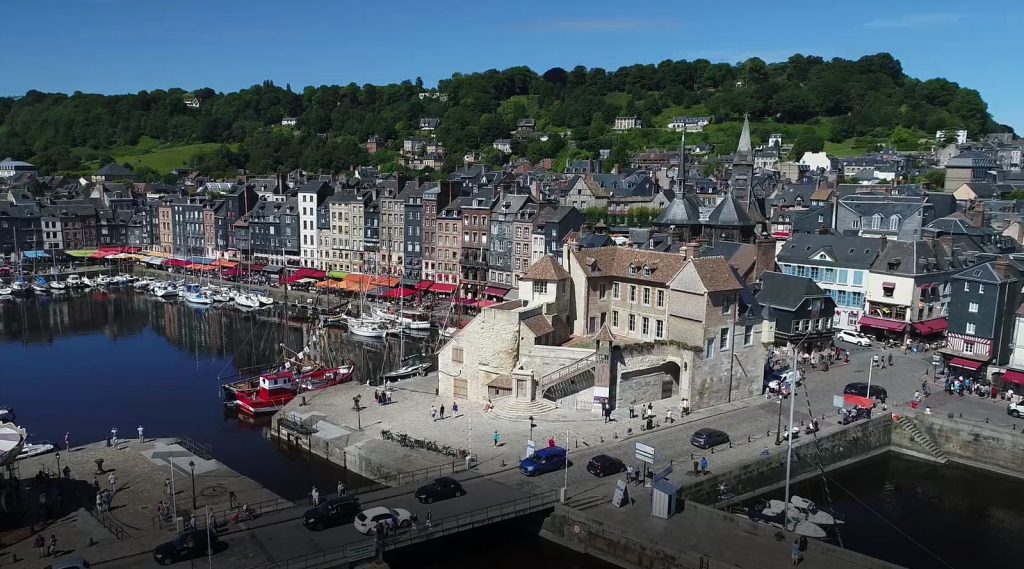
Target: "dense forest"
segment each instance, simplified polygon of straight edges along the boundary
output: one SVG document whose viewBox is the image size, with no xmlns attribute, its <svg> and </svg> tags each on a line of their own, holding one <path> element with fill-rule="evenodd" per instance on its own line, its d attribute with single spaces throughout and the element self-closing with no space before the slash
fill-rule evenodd
<svg viewBox="0 0 1024 569">
<path fill-rule="evenodd" d="M 540 75 L 526 67 L 454 75 L 440 82 L 435 92 L 447 94 L 447 101 L 418 95 L 426 90 L 420 79 L 387 85 L 309 86 L 300 92 L 268 82 L 235 92 L 219 93 L 207 88 L 191 92 L 201 101 L 198 109 L 185 106 L 183 89 L 145 91 L 130 95 L 54 94 L 31 91 L 18 98 L 0 98 L 0 154 L 33 161 L 44 173 L 80 172 L 148 139 L 167 145 L 199 145 L 204 149 L 188 162 L 211 173 L 229 173 L 241 166 L 258 173 L 299 167 L 321 171 L 340 171 L 371 162 L 389 171 L 400 168 L 397 151 L 404 137 L 416 135 L 420 117 L 441 118 L 435 136 L 445 144 L 450 158 L 445 169 L 455 168 L 465 152 L 478 149 L 489 163 L 500 160 L 490 145 L 497 138 L 508 138 L 519 118 L 534 117 L 538 130 L 551 134 L 547 140 L 516 141 L 515 155 L 530 159 L 592 157 L 602 148 L 612 149 L 612 160 L 622 162 L 628 153 L 643 147 L 674 147 L 679 137 L 663 128 L 673 115 L 706 114 L 723 127 L 747 114 L 765 126 L 755 129 L 754 137 L 763 140 L 774 125 L 792 125 L 801 149 L 852 140 L 889 143 L 912 148 L 937 129 L 966 128 L 973 135 L 1010 129 L 993 121 L 979 93 L 944 79 L 919 80 L 906 76 L 899 61 L 882 52 L 853 61 L 796 55 L 784 62 L 768 64 L 756 57 L 735 65 L 698 60 L 664 61 L 656 65 L 634 65 L 610 71 L 599 68 L 551 69 Z M 617 115 L 639 115 L 647 128 L 623 134 L 610 131 Z M 391 141 L 388 150 L 369 157 L 362 144 L 372 134 Z M 298 117 L 296 128 L 280 127 L 282 117 Z"/>
</svg>

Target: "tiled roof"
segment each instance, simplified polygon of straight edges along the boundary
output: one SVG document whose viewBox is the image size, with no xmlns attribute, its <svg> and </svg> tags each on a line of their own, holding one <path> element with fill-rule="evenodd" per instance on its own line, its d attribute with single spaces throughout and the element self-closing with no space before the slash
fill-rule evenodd
<svg viewBox="0 0 1024 569">
<path fill-rule="evenodd" d="M 586 249 L 573 253 L 586 276 L 601 277 L 617 277 L 666 285 L 680 270 L 687 260 L 682 255 L 616 247 L 604 247 L 593 249 Z M 651 271 L 650 276 L 645 276 L 643 269 L 646 265 Z M 636 269 L 633 275 L 630 271 L 631 265 Z"/>
<path fill-rule="evenodd" d="M 570 277 L 569 273 L 562 267 L 560 266 L 552 256 L 546 256 L 532 264 L 520 278 L 520 280 L 534 280 L 553 281 L 565 279 Z"/>
<path fill-rule="evenodd" d="M 486 384 L 490 387 L 500 389 L 512 389 L 512 383 L 513 379 L 510 374 L 502 374 L 497 376 Z"/>
<path fill-rule="evenodd" d="M 737 279 L 729 264 L 724 257 L 717 256 L 715 257 L 701 257 L 692 260 L 692 264 L 707 291 L 712 292 L 735 290 L 741 289 L 742 285 Z"/>
<path fill-rule="evenodd" d="M 523 322 L 531 331 L 537 337 L 553 332 L 554 328 L 543 315 L 539 314 L 528 319 Z"/>
</svg>

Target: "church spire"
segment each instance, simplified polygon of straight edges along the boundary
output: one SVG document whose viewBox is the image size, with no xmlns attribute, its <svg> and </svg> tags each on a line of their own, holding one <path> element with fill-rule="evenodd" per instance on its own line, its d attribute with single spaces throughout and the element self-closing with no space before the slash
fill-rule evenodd
<svg viewBox="0 0 1024 569">
<path fill-rule="evenodd" d="M 738 146 L 737 153 L 748 153 L 752 152 L 752 149 L 750 133 L 749 117 L 745 114 L 744 120 Z"/>
</svg>

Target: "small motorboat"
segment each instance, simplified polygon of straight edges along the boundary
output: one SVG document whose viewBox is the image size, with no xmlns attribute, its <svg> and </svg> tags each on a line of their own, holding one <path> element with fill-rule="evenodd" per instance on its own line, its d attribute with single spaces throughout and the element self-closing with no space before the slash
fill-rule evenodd
<svg viewBox="0 0 1024 569">
<path fill-rule="evenodd" d="M 172 299 L 178 296 L 179 293 L 178 288 L 172 285 L 167 285 L 169 286 L 156 287 L 152 290 L 153 294 L 159 298 L 164 299 Z"/>
<path fill-rule="evenodd" d="M 430 363 L 424 361 L 418 356 L 414 355 L 405 358 L 401 363 L 400 367 L 390 372 L 383 374 L 383 378 L 387 381 L 391 382 L 409 378 L 415 376 L 425 374 L 430 367 Z"/>
<path fill-rule="evenodd" d="M 86 276 L 81 278 L 81 282 L 85 287 L 90 288 L 94 287 L 97 285 L 96 284 L 93 280 Z"/>
<path fill-rule="evenodd" d="M 0 423 L 0 465 L 8 465 L 14 462 L 19 455 L 24 445 L 27 434 L 24 429 L 10 422 Z"/>
<path fill-rule="evenodd" d="M 13 290 L 11 287 L 5 286 L 0 286 L 0 296 L 12 296 L 13 294 Z"/>
<path fill-rule="evenodd" d="M 199 291 L 189 291 L 184 294 L 184 299 L 186 303 L 198 306 L 209 306 L 213 304 L 213 299 L 208 296 L 203 292 Z"/>
<path fill-rule="evenodd" d="M 235 304 L 244 309 L 253 309 L 261 307 L 259 300 L 254 295 L 248 294 L 238 294 L 234 299 Z"/>
<path fill-rule="evenodd" d="M 48 453 L 54 450 L 55 446 L 52 444 L 43 442 L 45 443 L 26 443 L 22 448 L 16 459 L 20 460 Z"/>
<path fill-rule="evenodd" d="M 49 288 L 53 291 L 58 292 L 62 292 L 67 289 L 67 285 L 63 282 L 56 280 L 49 282 Z"/>
<path fill-rule="evenodd" d="M 27 295 L 31 293 L 33 289 L 30 284 L 21 277 L 20 277 L 12 283 L 11 286 L 12 293 L 16 295 Z"/>
<path fill-rule="evenodd" d="M 78 288 L 83 286 L 82 280 L 79 275 L 72 274 L 68 276 L 65 282 L 65 286 L 72 288 Z"/>
<path fill-rule="evenodd" d="M 254 296 L 261 305 L 266 306 L 270 305 L 274 303 L 274 299 L 268 295 L 256 294 Z"/>
<path fill-rule="evenodd" d="M 351 319 L 348 322 L 349 332 L 355 335 L 370 338 L 383 338 L 388 334 L 388 329 L 380 322 L 373 320 Z"/>
</svg>

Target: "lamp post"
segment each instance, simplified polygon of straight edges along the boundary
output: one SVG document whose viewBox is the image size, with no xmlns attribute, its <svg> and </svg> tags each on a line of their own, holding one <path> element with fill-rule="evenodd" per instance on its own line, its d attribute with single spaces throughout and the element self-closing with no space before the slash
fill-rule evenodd
<svg viewBox="0 0 1024 569">
<path fill-rule="evenodd" d="M 57 474 L 58 478 L 62 477 L 60 458 L 60 453 L 56 451 L 55 456 L 55 457 L 57 465 Z"/>
<path fill-rule="evenodd" d="M 357 413 L 357 430 L 361 431 L 361 407 L 360 402 L 361 396 L 357 395 L 352 398 L 353 402 L 353 408 Z"/>
<path fill-rule="evenodd" d="M 529 440 L 533 441 L 533 429 L 537 426 L 534 422 L 534 418 L 532 415 L 528 417 L 530 423 L 529 428 L 530 426 L 530 431 Z"/>
<path fill-rule="evenodd" d="M 191 473 L 192 487 L 192 496 L 193 510 L 197 509 L 196 491 L 195 482 L 195 472 L 194 474 L 195 465 L 194 461 L 190 460 L 188 464 L 190 468 Z"/>
</svg>

